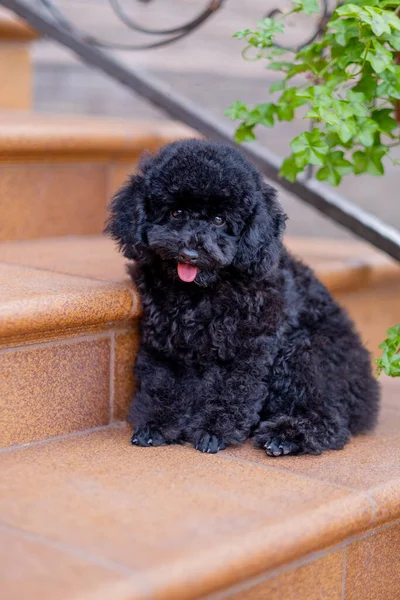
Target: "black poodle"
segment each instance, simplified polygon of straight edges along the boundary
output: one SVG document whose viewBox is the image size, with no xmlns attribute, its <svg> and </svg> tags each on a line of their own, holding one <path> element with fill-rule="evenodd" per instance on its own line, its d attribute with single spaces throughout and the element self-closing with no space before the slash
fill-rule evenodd
<svg viewBox="0 0 400 600">
<path fill-rule="evenodd" d="M 374 427 L 378 413 L 379 387 L 371 371 L 370 358 L 350 320 L 310 269 L 289 254 L 281 242 L 286 219 L 273 190 L 237 149 L 201 140 L 185 140 L 166 145 L 156 156 L 144 159 L 140 169 L 114 197 L 106 230 L 119 245 L 126 258 L 134 261 L 128 268 L 142 300 L 141 345 L 134 367 L 138 386 L 128 419 L 134 425 L 133 444 L 146 447 L 189 441 L 200 451 L 213 453 L 251 438 L 271 456 L 310 453 L 342 448 L 352 435 L 366 432 Z"/>
</svg>

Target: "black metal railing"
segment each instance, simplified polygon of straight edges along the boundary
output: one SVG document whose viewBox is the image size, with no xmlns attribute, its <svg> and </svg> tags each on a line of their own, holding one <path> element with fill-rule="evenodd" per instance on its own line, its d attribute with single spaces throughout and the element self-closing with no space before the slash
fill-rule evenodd
<svg viewBox="0 0 400 600">
<path fill-rule="evenodd" d="M 0 4 L 12 10 L 39 32 L 69 48 L 85 63 L 100 70 L 112 78 L 140 95 L 172 117 L 188 125 L 210 139 L 234 145 L 231 128 L 150 75 L 130 69 L 106 52 L 95 46 L 67 27 L 63 27 L 58 20 L 51 18 L 33 6 L 32 0 L 0 0 Z M 328 217 L 394 258 L 400 262 L 400 231 L 382 221 L 314 179 L 299 180 L 293 183 L 279 177 L 281 159 L 257 143 L 241 145 L 241 150 L 261 171 L 267 177 Z"/>
<path fill-rule="evenodd" d="M 146 27 L 142 25 L 125 11 L 120 0 L 108 0 L 108 3 L 115 16 L 129 29 L 137 33 L 159 38 L 155 41 L 141 44 L 130 44 L 118 42 L 107 42 L 97 37 L 87 34 L 73 24 L 59 8 L 56 2 L 52 0 L 38 0 L 53 18 L 54 22 L 89 44 L 101 48 L 119 50 L 141 50 L 157 48 L 173 43 L 187 36 L 208 20 L 216 11 L 220 9 L 225 0 L 210 0 L 195 18 L 177 26 L 162 29 Z M 135 0 L 136 2 L 150 4 L 154 0 Z"/>
</svg>

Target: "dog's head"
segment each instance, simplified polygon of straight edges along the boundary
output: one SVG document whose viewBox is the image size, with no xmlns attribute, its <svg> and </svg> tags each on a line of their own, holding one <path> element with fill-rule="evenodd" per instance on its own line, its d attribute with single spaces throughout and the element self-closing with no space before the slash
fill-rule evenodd
<svg viewBox="0 0 400 600">
<path fill-rule="evenodd" d="M 286 218 L 276 199 L 274 190 L 264 182 L 257 170 L 236 150 L 230 147 L 199 140 L 185 140 L 166 145 L 156 156 L 143 159 L 139 173 L 132 176 L 128 182 L 112 199 L 106 231 L 117 241 L 126 258 L 142 262 L 153 262 L 156 257 L 166 273 L 185 282 L 206 286 L 217 280 L 225 268 L 235 268 L 253 274 L 267 273 L 278 262 L 281 246 L 281 240 Z"/>
</svg>

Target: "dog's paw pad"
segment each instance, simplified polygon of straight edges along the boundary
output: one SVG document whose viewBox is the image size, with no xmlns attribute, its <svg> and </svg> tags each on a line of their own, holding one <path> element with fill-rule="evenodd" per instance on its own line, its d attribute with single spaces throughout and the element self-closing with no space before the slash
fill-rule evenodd
<svg viewBox="0 0 400 600">
<path fill-rule="evenodd" d="M 131 444 L 143 447 L 160 446 L 166 444 L 165 440 L 161 433 L 156 429 L 149 427 L 144 427 L 136 430 L 133 435 L 131 439 Z"/>
<path fill-rule="evenodd" d="M 214 435 L 208 433 L 204 433 L 200 438 L 196 445 L 196 449 L 204 453 L 210 453 L 214 454 L 226 448 L 227 446 L 221 439 Z"/>
<path fill-rule="evenodd" d="M 299 446 L 291 441 L 285 440 L 281 440 L 278 438 L 274 438 L 269 441 L 265 443 L 264 448 L 267 455 L 275 457 L 292 454 L 297 454 L 299 451 Z"/>
</svg>

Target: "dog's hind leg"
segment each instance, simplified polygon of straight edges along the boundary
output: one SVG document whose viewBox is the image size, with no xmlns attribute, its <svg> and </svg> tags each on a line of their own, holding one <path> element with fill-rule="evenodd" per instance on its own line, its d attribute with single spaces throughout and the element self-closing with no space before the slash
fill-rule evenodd
<svg viewBox="0 0 400 600">
<path fill-rule="evenodd" d="M 255 445 L 264 449 L 269 456 L 277 456 L 291 454 L 318 454 L 327 449 L 341 449 L 349 439 L 353 430 L 351 425 L 354 414 L 364 414 L 365 430 L 370 429 L 374 422 L 378 397 L 371 373 L 367 353 L 360 346 L 352 344 L 352 334 L 339 341 L 322 335 L 316 334 L 310 338 L 305 336 L 287 345 L 277 358 L 269 375 L 267 400 L 261 413 L 260 423 L 253 435 Z"/>
</svg>

